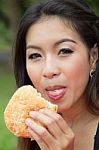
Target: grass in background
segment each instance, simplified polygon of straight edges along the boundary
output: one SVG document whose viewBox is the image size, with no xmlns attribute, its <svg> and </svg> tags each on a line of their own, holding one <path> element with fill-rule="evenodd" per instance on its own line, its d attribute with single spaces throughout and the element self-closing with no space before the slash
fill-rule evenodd
<svg viewBox="0 0 99 150">
<path fill-rule="evenodd" d="M 3 117 L 4 110 L 8 102 L 15 90 L 15 82 L 14 77 L 12 73 L 6 72 L 2 70 L 1 72 L 0 70 L 0 150 L 15 150 L 16 148 L 16 137 L 10 132 L 9 131 L 6 127 L 4 121 L 4 115 Z"/>
</svg>

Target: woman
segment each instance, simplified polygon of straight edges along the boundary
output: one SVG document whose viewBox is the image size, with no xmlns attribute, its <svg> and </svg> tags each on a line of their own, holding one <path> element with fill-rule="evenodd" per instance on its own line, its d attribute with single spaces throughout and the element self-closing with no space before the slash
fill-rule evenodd
<svg viewBox="0 0 99 150">
<path fill-rule="evenodd" d="M 39 149 L 44 150 L 96 150 L 98 146 L 99 142 L 98 143 L 99 135 L 98 129 L 99 115 L 99 70 L 99 30 L 98 26 L 99 18 L 82 0 L 53 0 L 48 0 L 48 1 L 39 3 L 30 7 L 26 12 L 23 17 L 20 24 L 15 46 L 15 60 L 14 65 L 16 81 L 18 87 L 26 84 L 30 84 L 34 86 L 44 97 L 53 103 L 58 105 L 58 113 L 54 113 L 48 110 L 41 110 L 38 112 L 30 112 L 30 118 L 26 118 L 26 124 L 29 132 L 34 140 L 29 139 L 25 139 L 19 138 L 18 143 L 18 150 L 35 150 Z M 36 119 L 44 124 L 44 128 L 38 125 L 32 119 Z"/>
</svg>

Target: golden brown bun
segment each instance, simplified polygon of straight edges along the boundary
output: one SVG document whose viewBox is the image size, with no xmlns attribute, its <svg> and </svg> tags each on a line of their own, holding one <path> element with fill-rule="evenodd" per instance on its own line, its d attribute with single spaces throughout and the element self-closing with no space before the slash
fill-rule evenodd
<svg viewBox="0 0 99 150">
<path fill-rule="evenodd" d="M 27 129 L 27 126 L 25 125 L 25 121 L 29 116 L 29 112 L 32 111 L 38 111 L 40 109 L 44 108 L 48 108 L 52 110 L 53 111 L 57 112 L 58 106 L 53 104 L 52 104 L 43 98 L 40 93 L 38 93 L 36 89 L 35 89 L 30 85 L 27 85 L 20 87 L 14 94 L 8 104 L 4 112 L 4 118 L 7 128 L 15 135 L 19 137 L 22 137 L 29 138 L 30 136 L 26 129 Z"/>
</svg>

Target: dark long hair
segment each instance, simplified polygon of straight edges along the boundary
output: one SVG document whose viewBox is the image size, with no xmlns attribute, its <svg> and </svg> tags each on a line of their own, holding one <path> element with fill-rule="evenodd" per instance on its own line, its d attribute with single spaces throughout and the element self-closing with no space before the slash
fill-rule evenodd
<svg viewBox="0 0 99 150">
<path fill-rule="evenodd" d="M 70 28 L 73 27 L 79 34 L 82 40 L 86 45 L 89 49 L 93 48 L 95 44 L 97 44 L 98 54 L 99 52 L 99 18 L 86 3 L 82 0 L 47 0 L 45 1 L 41 0 L 43 1 L 29 7 L 23 17 L 20 23 L 19 28 L 17 35 L 15 46 L 14 68 L 14 69 L 17 87 L 28 84 L 32 84 L 32 83 L 28 76 L 26 69 L 26 35 L 28 30 L 31 25 L 35 24 L 41 19 L 45 17 L 45 18 L 49 16 L 53 16 L 53 15 L 58 17 L 63 21 L 67 20 L 70 24 Z M 87 104 L 89 110 L 95 114 L 99 115 L 99 56 L 96 65 L 96 70 L 91 81 L 89 77 L 89 80 L 88 85 L 86 90 L 87 100 L 86 104 Z M 32 142 L 28 139 L 22 139 L 20 138 L 18 143 L 18 150 L 30 150 L 33 148 L 35 150 L 41 149 L 37 146 L 36 141 Z"/>
</svg>

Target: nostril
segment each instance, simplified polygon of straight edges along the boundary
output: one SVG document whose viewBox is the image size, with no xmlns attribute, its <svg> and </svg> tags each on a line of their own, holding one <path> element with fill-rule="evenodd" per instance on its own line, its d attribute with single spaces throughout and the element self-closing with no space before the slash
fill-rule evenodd
<svg viewBox="0 0 99 150">
<path fill-rule="evenodd" d="M 60 73 L 50 73 L 42 75 L 46 78 L 50 78 L 49 79 L 53 78 L 58 77 Z"/>
<path fill-rule="evenodd" d="M 53 74 L 53 77 L 58 76 L 58 74 Z"/>
<path fill-rule="evenodd" d="M 51 79 L 51 78 L 55 78 L 55 77 L 59 76 L 60 72 L 60 68 L 57 66 L 52 64 L 55 64 L 53 63 L 51 64 L 47 63 L 44 68 L 42 72 L 43 77 Z"/>
</svg>

